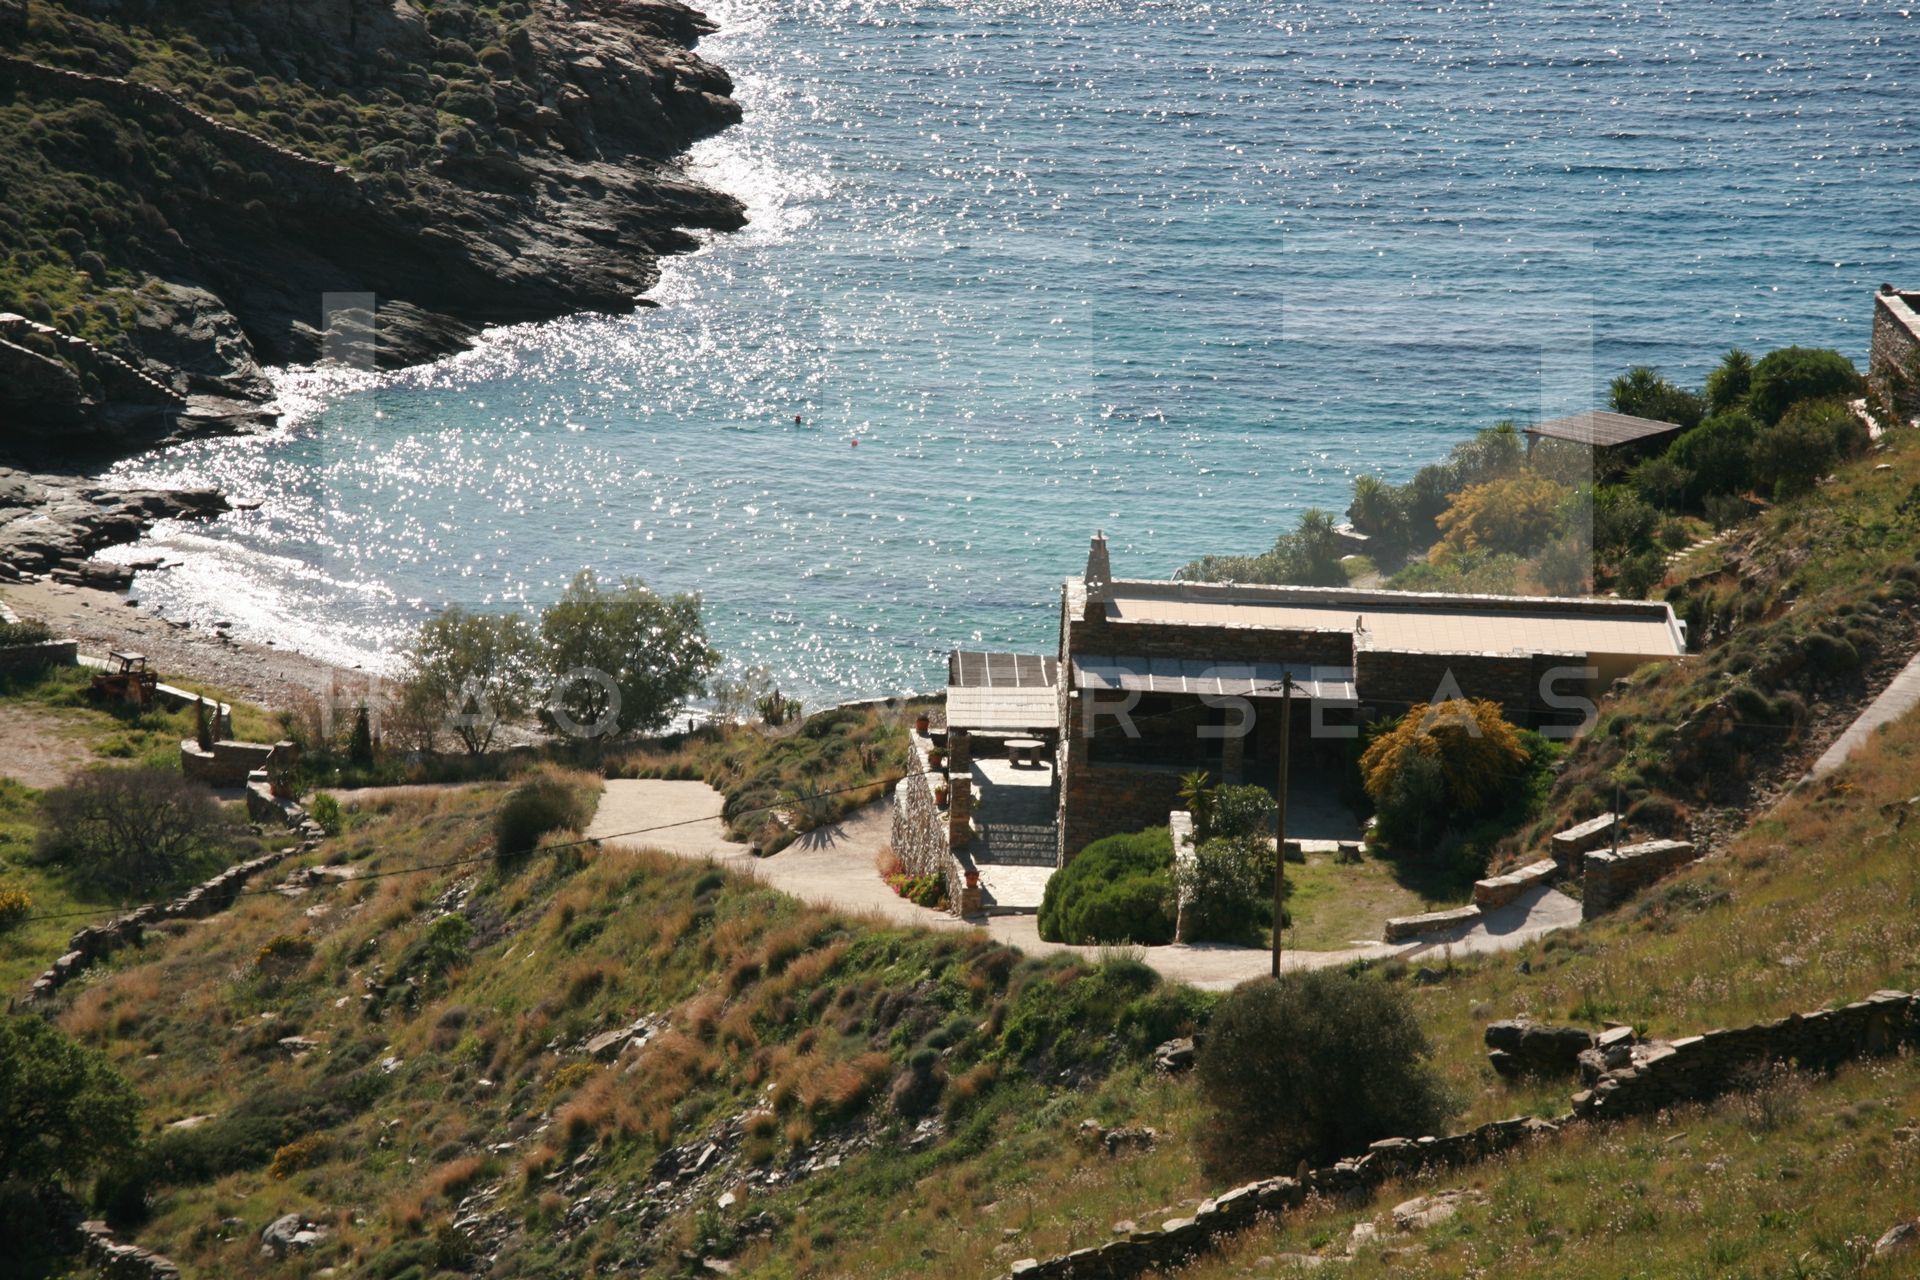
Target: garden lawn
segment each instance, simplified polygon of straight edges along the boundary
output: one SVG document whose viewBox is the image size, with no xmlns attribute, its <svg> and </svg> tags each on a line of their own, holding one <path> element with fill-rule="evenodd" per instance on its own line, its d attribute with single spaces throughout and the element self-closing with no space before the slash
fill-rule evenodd
<svg viewBox="0 0 1920 1280">
<path fill-rule="evenodd" d="M 1465 900 L 1465 892 L 1422 883 L 1417 888 L 1392 860 L 1368 854 L 1357 863 L 1341 864 L 1330 854 L 1309 854 L 1306 864 L 1288 863 L 1286 870 L 1290 891 L 1287 903 L 1291 924 L 1283 940 L 1286 947 L 1302 950 L 1327 951 L 1344 949 L 1357 942 L 1381 940 L 1388 917 L 1417 914 L 1457 905 Z"/>
</svg>

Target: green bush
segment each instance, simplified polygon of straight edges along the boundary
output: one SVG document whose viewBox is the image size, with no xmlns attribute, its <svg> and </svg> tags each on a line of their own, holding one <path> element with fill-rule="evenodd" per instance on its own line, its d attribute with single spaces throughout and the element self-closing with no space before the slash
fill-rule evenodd
<svg viewBox="0 0 1920 1280">
<path fill-rule="evenodd" d="M 1863 381 L 1851 361 L 1837 351 L 1792 346 L 1769 353 L 1753 367 L 1748 405 L 1763 424 L 1777 423 L 1791 406 L 1804 401 L 1858 395 Z"/>
<path fill-rule="evenodd" d="M 530 776 L 515 786 L 496 811 L 493 825 L 496 853 L 502 857 L 530 853 L 541 837 L 553 831 L 580 829 L 587 821 L 586 809 L 574 787 L 555 775 L 542 773 Z"/>
<path fill-rule="evenodd" d="M 75 1041 L 37 1014 L 0 1015 L 0 1161 L 0 1184 L 17 1181 L 33 1187 L 75 1175 L 126 1156 L 139 1137 L 139 1096 L 102 1053 Z"/>
<path fill-rule="evenodd" d="M 1263 786 L 1249 784 L 1219 787 L 1212 798 L 1212 822 L 1210 834 L 1216 837 L 1232 837 L 1270 834 L 1273 829 L 1277 808 L 1275 796 Z"/>
<path fill-rule="evenodd" d="M 1667 456 L 1693 476 L 1692 492 L 1703 495 L 1738 493 L 1750 484 L 1751 456 L 1761 425 L 1745 410 L 1734 409 L 1716 414 L 1682 435 L 1673 444 Z"/>
<path fill-rule="evenodd" d="M 1201 844 L 1176 870 L 1177 887 L 1186 904 L 1187 940 L 1256 944 L 1262 943 L 1271 924 L 1276 852 L 1270 839 L 1260 834 L 1214 838 Z"/>
<path fill-rule="evenodd" d="M 1795 403 L 1775 425 L 1763 431 L 1756 440 L 1753 453 L 1754 478 L 1770 486 L 1777 500 L 1810 492 L 1819 478 L 1829 473 L 1837 463 L 1864 450 L 1868 437 L 1865 427 L 1844 403 L 1832 400 Z"/>
<path fill-rule="evenodd" d="M 1167 828 L 1159 827 L 1136 833 L 1112 836 L 1093 842 L 1048 880 L 1037 920 L 1040 936 L 1045 940 L 1080 945 L 1105 942 L 1156 945 L 1172 941 L 1174 929 L 1173 849 Z"/>
<path fill-rule="evenodd" d="M 338 836 L 343 828 L 344 819 L 340 805 L 333 795 L 327 792 L 316 792 L 308 805 L 308 815 L 322 830 L 327 836 Z"/>
<path fill-rule="evenodd" d="M 1418 1137 L 1433 1133 L 1449 1118 L 1453 1106 L 1429 1061 L 1432 1050 L 1404 993 L 1376 977 L 1323 970 L 1254 981 L 1237 988 L 1215 1011 L 1196 1062 L 1198 1087 L 1210 1113 L 1201 1141 L 1205 1159 L 1217 1171 L 1232 1174 L 1294 1169 L 1301 1160 L 1316 1165 L 1363 1151 L 1369 1143 L 1390 1136 Z"/>
<path fill-rule="evenodd" d="M 61 866 L 82 889 L 113 895 L 150 895 L 177 887 L 218 864 L 218 852 L 240 836 L 238 826 L 223 810 L 211 791 L 172 770 L 156 768 L 101 768 L 87 772 L 68 785 L 47 791 L 42 797 L 36 856 L 40 861 Z"/>
</svg>

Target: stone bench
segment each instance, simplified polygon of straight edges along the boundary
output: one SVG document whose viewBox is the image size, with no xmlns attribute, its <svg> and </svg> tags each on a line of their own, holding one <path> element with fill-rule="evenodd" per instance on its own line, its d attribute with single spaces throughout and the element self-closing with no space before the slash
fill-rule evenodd
<svg viewBox="0 0 1920 1280">
<path fill-rule="evenodd" d="M 1385 927 L 1385 940 L 1390 943 L 1402 942 L 1430 934 L 1473 925 L 1480 920 L 1482 914 L 1480 906 L 1470 905 L 1464 907 L 1410 916 L 1389 918 Z"/>
<path fill-rule="evenodd" d="M 1549 842 L 1555 861 L 1570 873 L 1579 869 L 1581 855 L 1611 842 L 1621 822 L 1619 815 L 1609 812 L 1553 835 Z"/>
<path fill-rule="evenodd" d="M 1559 871 L 1559 865 L 1554 859 L 1543 859 L 1502 875 L 1487 878 L 1476 882 L 1473 891 L 1474 903 L 1484 911 L 1490 911 L 1510 904 L 1529 890 L 1547 885 Z"/>
</svg>

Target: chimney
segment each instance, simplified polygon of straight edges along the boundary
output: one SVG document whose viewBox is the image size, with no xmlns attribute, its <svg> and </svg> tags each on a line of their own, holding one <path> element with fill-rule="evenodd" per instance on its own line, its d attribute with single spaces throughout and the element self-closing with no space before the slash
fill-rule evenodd
<svg viewBox="0 0 1920 1280">
<path fill-rule="evenodd" d="M 1108 599 L 1112 578 L 1107 542 L 1102 531 L 1098 531 L 1092 536 L 1084 580 L 1088 605 L 1103 603 Z"/>
</svg>

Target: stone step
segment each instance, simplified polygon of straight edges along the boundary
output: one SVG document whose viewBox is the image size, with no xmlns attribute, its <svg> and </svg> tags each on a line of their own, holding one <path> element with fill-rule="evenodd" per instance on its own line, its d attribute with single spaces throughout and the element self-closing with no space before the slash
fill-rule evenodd
<svg viewBox="0 0 1920 1280">
<path fill-rule="evenodd" d="M 1057 829 L 1053 824 L 992 822 L 980 824 L 975 857 L 977 863 L 1006 865 L 1054 866 L 1058 857 Z"/>
</svg>

